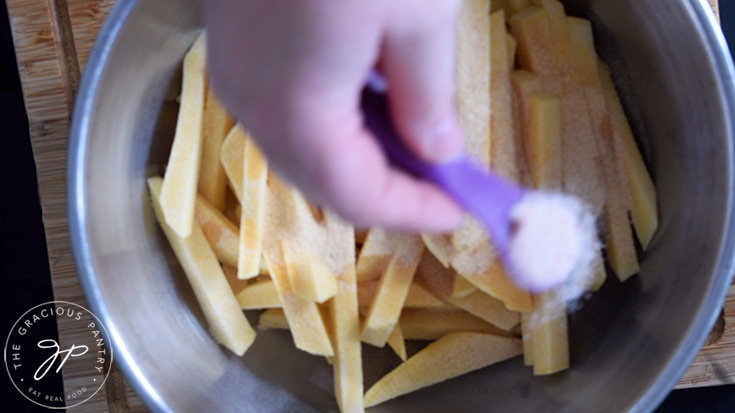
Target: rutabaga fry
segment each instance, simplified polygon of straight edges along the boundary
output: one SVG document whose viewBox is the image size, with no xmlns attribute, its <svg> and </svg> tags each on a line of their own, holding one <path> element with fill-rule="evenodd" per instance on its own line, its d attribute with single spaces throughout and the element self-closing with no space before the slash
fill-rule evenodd
<svg viewBox="0 0 735 413">
<path fill-rule="evenodd" d="M 182 239 L 190 235 L 194 221 L 194 214 L 201 157 L 202 136 L 202 123 L 204 108 L 204 101 L 206 90 L 205 73 L 205 35 L 201 34 L 184 59 L 182 87 L 182 95 L 174 139 L 163 180 L 160 203 L 166 222 Z"/>
<path fill-rule="evenodd" d="M 242 207 L 240 224 L 239 243 L 238 278 L 247 279 L 257 276 L 260 272 L 261 264 L 260 262 L 263 250 L 263 228 L 267 174 L 267 166 L 265 158 L 260 152 L 252 138 L 248 138 L 245 143 L 243 151 L 244 164 L 242 173 L 242 188 L 241 197 Z"/>
<path fill-rule="evenodd" d="M 253 342 L 256 334 L 246 319 L 218 262 L 215 255 L 197 223 L 193 225 L 190 236 L 182 238 L 166 223 L 159 200 L 162 192 L 163 179 L 157 177 L 148 179 L 148 186 L 156 217 L 178 259 L 181 264 L 202 309 L 215 339 L 238 355 L 243 355 Z"/>
</svg>

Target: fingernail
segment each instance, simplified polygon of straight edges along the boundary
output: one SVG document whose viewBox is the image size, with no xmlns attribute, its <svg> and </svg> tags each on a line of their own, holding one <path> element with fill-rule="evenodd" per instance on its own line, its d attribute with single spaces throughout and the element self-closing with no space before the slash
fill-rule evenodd
<svg viewBox="0 0 735 413">
<path fill-rule="evenodd" d="M 423 157 L 427 160 L 435 162 L 445 162 L 457 156 L 461 151 L 463 147 L 463 141 L 461 131 L 454 117 L 450 116 L 445 118 L 434 126 L 428 133 L 421 137 L 420 142 Z"/>
</svg>

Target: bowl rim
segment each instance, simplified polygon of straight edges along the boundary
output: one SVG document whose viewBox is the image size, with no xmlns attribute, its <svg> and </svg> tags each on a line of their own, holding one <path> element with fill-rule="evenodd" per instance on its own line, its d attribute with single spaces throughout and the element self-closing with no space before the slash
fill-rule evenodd
<svg viewBox="0 0 735 413">
<path fill-rule="evenodd" d="M 735 272 L 735 238 L 734 205 L 735 195 L 731 190 L 727 200 L 727 211 L 717 259 L 717 269 L 706 295 L 680 346 L 652 384 L 629 410 L 633 412 L 642 412 L 653 411 L 665 398 L 688 368 L 704 343 L 707 335 L 714 325 L 724 303 Z M 727 174 L 730 188 L 732 187 L 735 162 L 735 154 L 733 148 L 735 141 L 735 67 L 719 21 L 707 0 L 687 0 L 682 3 L 695 18 L 693 22 L 698 28 L 708 54 L 712 61 L 719 88 L 719 100 L 724 112 L 729 115 L 722 119 L 728 132 L 727 156 L 729 160 Z"/>
<path fill-rule="evenodd" d="M 73 255 L 81 284 L 90 307 L 108 328 L 114 350 L 118 354 L 115 361 L 138 395 L 149 408 L 156 411 L 171 411 L 170 407 L 157 391 L 136 363 L 135 358 L 128 348 L 101 296 L 100 286 L 91 261 L 85 216 L 85 193 L 84 174 L 89 125 L 97 88 L 106 65 L 108 55 L 137 0 L 119 0 L 112 9 L 100 31 L 87 63 L 76 98 L 70 129 L 67 163 L 67 201 L 69 229 Z M 633 412 L 645 412 L 654 410 L 664 399 L 689 366 L 703 344 L 708 333 L 714 324 L 728 292 L 735 270 L 735 226 L 734 213 L 735 190 L 728 195 L 724 229 L 717 258 L 717 270 L 706 295 L 680 346 L 649 387 L 628 409 Z M 687 0 L 682 3 L 689 11 L 705 42 L 706 51 L 712 60 L 719 88 L 719 101 L 723 110 L 730 115 L 724 118 L 728 135 L 728 165 L 727 176 L 731 187 L 734 179 L 735 156 L 733 148 L 735 140 L 735 69 L 729 49 L 717 19 L 707 0 Z"/>
<path fill-rule="evenodd" d="M 88 242 L 84 208 L 85 208 L 84 161 L 86 154 L 89 123 L 96 90 L 105 67 L 108 55 L 137 0 L 119 0 L 113 7 L 101 28 L 87 62 L 76 97 L 71 123 L 67 161 L 67 201 L 69 229 L 73 255 L 81 284 L 89 306 L 107 328 L 113 348 L 118 356 L 115 360 L 121 370 L 145 405 L 155 411 L 172 411 L 167 403 L 157 392 L 137 364 L 133 355 L 127 347 L 107 306 L 102 299 L 100 286 L 93 267 Z"/>
</svg>

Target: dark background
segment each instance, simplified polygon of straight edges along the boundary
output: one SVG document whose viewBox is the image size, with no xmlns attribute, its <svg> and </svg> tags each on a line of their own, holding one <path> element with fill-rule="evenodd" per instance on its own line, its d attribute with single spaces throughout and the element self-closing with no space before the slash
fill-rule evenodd
<svg viewBox="0 0 735 413">
<path fill-rule="evenodd" d="M 36 305 L 53 299 L 38 192 L 35 167 L 28 132 L 28 125 L 4 0 L 0 9 L 0 238 L 0 276 L 0 300 L 2 304 L 0 334 L 3 344 L 7 334 L 15 321 L 26 311 Z M 659 408 L 658 412 L 735 412 L 735 385 L 674 391 Z M 17 393 L 12 386 L 6 372 L 0 372 L 0 390 L 2 410 L 28 412 L 42 410 Z M 725 36 L 735 45 L 735 0 L 720 0 L 720 9 Z M 63 392 L 60 379 L 55 384 L 59 393 Z"/>
<path fill-rule="evenodd" d="M 0 300 L 1 308 L 0 341 L 4 347 L 7 335 L 15 322 L 22 314 L 36 305 L 53 300 L 49 268 L 36 177 L 36 173 L 28 131 L 28 124 L 17 69 L 5 2 L 0 5 L 0 276 Z M 4 411 L 30 412 L 47 411 L 32 403 L 13 388 L 7 372 L 0 370 L 0 405 L 5 407 Z M 61 394 L 63 390 L 59 376 L 57 382 L 50 385 L 56 388 L 53 394 Z M 55 331 L 51 331 L 47 337 L 59 341 Z"/>
</svg>

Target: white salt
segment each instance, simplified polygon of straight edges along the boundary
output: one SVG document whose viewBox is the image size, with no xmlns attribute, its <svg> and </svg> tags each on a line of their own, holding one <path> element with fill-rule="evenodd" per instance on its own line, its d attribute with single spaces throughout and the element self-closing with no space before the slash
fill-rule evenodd
<svg viewBox="0 0 735 413">
<path fill-rule="evenodd" d="M 594 219 L 581 202 L 573 197 L 557 193 L 539 192 L 530 192 L 512 209 L 511 218 L 513 227 L 509 245 L 508 258 L 513 279 L 518 286 L 533 293 L 539 293 L 560 286 L 567 281 L 571 281 L 565 299 L 573 299 L 585 289 L 576 287 L 585 284 L 584 280 L 571 280 L 570 277 L 577 279 L 581 273 L 586 277 L 591 274 L 589 270 L 595 249 L 596 241 L 594 226 Z"/>
</svg>

